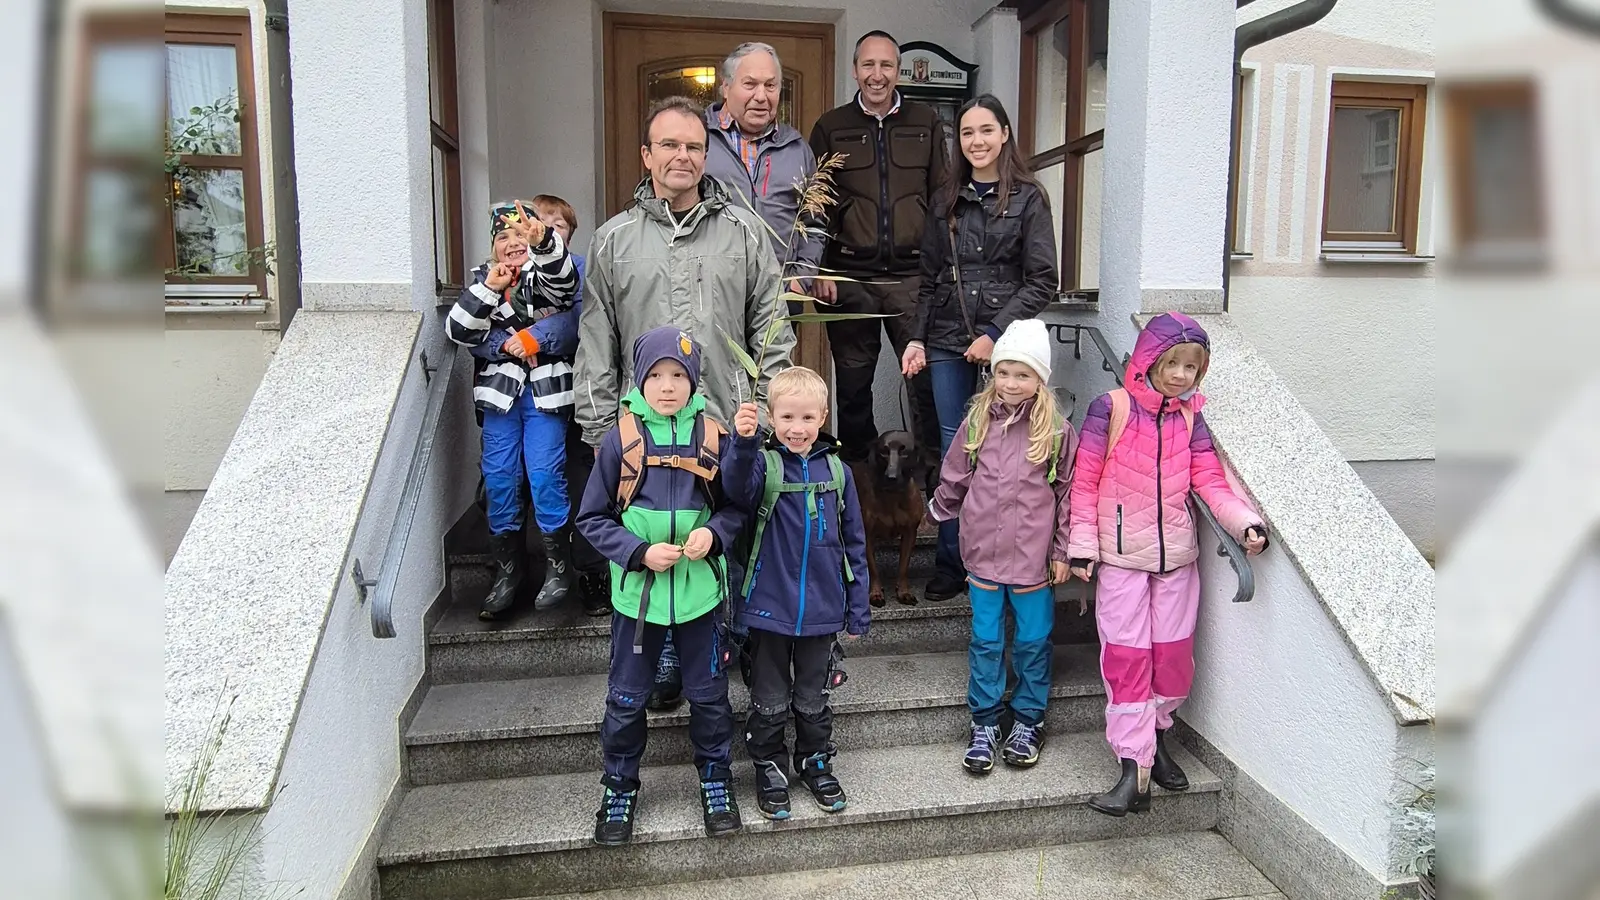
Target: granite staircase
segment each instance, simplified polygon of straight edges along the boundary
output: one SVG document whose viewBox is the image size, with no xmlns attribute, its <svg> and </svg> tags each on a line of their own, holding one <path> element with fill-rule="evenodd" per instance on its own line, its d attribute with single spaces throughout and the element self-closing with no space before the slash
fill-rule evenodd
<svg viewBox="0 0 1600 900">
<path fill-rule="evenodd" d="M 675 712 L 652 714 L 635 842 L 624 848 L 592 847 L 593 810 L 601 792 L 599 741 L 609 644 L 607 620 L 588 619 L 576 608 L 535 614 L 527 608 L 499 626 L 479 623 L 474 606 L 488 582 L 483 555 L 451 555 L 450 602 L 427 636 L 429 687 L 402 735 L 409 785 L 381 843 L 377 865 L 383 900 L 500 900 L 626 889 L 628 897 L 752 897 L 817 886 L 847 897 L 987 896 L 996 878 L 1043 889 L 1047 896 L 1201 898 L 1277 896 L 1269 883 L 1216 834 L 1220 780 L 1191 755 L 1176 751 L 1194 786 L 1184 794 L 1156 793 L 1153 811 L 1117 820 L 1091 811 L 1084 801 L 1108 787 L 1116 769 L 1101 737 L 1103 699 L 1092 616 L 1077 615 L 1077 585 L 1058 590 L 1055 669 L 1045 749 L 1038 767 L 973 778 L 959 766 L 966 736 L 966 649 L 970 611 L 966 599 L 875 609 L 870 635 L 849 651 L 847 684 L 834 693 L 837 771 L 851 798 L 847 811 L 825 815 L 796 792 L 793 818 L 781 824 L 763 820 L 756 809 L 750 769 L 735 741 L 737 790 L 745 825 L 742 833 L 713 841 L 702 833 L 685 706 Z M 925 539 L 918 546 L 913 582 L 920 587 L 931 569 L 932 548 Z M 1073 884 L 1104 884 L 1109 892 L 1077 894 L 1050 886 L 1063 877 Z M 748 706 L 746 690 L 735 676 L 730 687 L 736 717 Z M 881 571 L 893 572 L 893 554 L 880 554 Z"/>
</svg>

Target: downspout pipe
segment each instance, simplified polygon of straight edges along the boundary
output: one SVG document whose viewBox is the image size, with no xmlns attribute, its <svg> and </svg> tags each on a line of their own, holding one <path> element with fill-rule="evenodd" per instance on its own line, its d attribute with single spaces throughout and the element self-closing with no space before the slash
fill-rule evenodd
<svg viewBox="0 0 1600 900">
<path fill-rule="evenodd" d="M 275 252 L 274 275 L 277 325 L 281 333 L 286 332 L 301 303 L 301 280 L 297 186 L 294 167 L 293 108 L 290 64 L 288 0 L 265 0 L 266 54 L 266 72 L 268 77 L 269 123 L 272 150 L 271 173 L 273 188 L 274 230 L 273 237 Z"/>
<path fill-rule="evenodd" d="M 1538 5 L 1545 14 L 1560 25 L 1585 33 L 1591 36 L 1600 37 L 1600 11 L 1592 8 L 1586 9 L 1575 4 L 1573 0 L 1538 0 Z"/>
<path fill-rule="evenodd" d="M 1233 88 L 1231 100 L 1230 147 L 1228 165 L 1228 201 L 1225 219 L 1224 247 L 1222 257 L 1223 310 L 1228 311 L 1231 291 L 1231 260 L 1234 247 L 1233 236 L 1237 219 L 1238 158 L 1243 140 L 1233 140 L 1232 136 L 1239 133 L 1241 114 L 1239 90 L 1242 56 L 1251 48 L 1310 26 L 1327 16 L 1335 6 L 1338 0 L 1302 0 L 1304 1 L 1236 27 Z M 1242 8 L 1254 0 L 1237 0 L 1235 8 Z"/>
</svg>

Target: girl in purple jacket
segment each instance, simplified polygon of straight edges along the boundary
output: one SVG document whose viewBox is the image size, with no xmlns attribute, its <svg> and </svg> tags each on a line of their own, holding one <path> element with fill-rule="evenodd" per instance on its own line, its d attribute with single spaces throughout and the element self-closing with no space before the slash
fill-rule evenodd
<svg viewBox="0 0 1600 900">
<path fill-rule="evenodd" d="M 951 444 L 942 465 L 940 484 L 928 509 L 941 522 L 960 519 L 960 557 L 967 570 L 972 612 L 968 703 L 972 718 L 970 743 L 962 762 L 967 771 L 978 776 L 990 772 L 1000 743 L 999 721 L 1007 679 L 1003 661 L 1005 639 L 1004 610 L 1009 603 L 1017 620 L 1011 662 L 1018 684 L 1010 703 L 1015 722 L 1001 754 L 1006 764 L 1025 768 L 1036 764 L 1043 741 L 1042 725 L 1052 678 L 1053 586 L 1067 581 L 1068 490 L 1075 443 L 1073 428 L 1059 413 L 1049 385 L 1051 343 L 1044 322 L 1031 318 L 1011 323 L 995 344 L 991 358 L 993 378 L 971 403 L 963 431 Z"/>
</svg>

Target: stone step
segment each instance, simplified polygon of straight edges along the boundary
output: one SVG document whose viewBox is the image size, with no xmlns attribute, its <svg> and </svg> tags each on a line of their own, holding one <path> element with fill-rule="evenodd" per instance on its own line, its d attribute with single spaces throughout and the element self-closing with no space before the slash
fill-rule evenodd
<svg viewBox="0 0 1600 900">
<path fill-rule="evenodd" d="M 1084 732 L 1051 736 L 1036 767 L 1026 770 L 998 769 L 982 779 L 968 775 L 958 763 L 965 744 L 946 743 L 860 750 L 839 755 L 835 768 L 850 797 L 850 808 L 830 816 L 817 809 L 802 791 L 794 795 L 794 817 L 779 825 L 758 816 L 750 773 L 740 766 L 736 793 L 746 823 L 743 833 L 712 841 L 702 831 L 696 772 L 688 765 L 646 768 L 633 844 L 619 848 L 592 847 L 593 812 L 601 794 L 597 771 L 414 787 L 405 796 L 377 855 L 382 896 L 387 900 L 499 900 L 683 882 L 1161 834 L 1206 831 L 1217 826 L 1220 780 L 1190 755 L 1175 747 L 1193 787 L 1182 795 L 1156 790 L 1152 811 L 1119 819 L 1093 812 L 1084 802 L 1114 783 L 1117 769 L 1101 733 Z"/>
<path fill-rule="evenodd" d="M 432 686 L 404 738 L 411 784 L 428 784 L 593 770 L 600 765 L 598 734 L 606 689 L 605 673 L 574 676 Z M 834 739 L 842 751 L 963 739 L 970 719 L 966 703 L 968 667 L 965 651 L 936 654 L 852 657 L 844 664 L 850 680 L 833 695 Z M 1103 718 L 1104 696 L 1095 647 L 1081 644 L 1057 647 L 1047 726 L 1053 734 L 1097 729 Z M 645 765 L 688 763 L 694 759 L 687 731 L 687 703 L 674 711 L 649 715 L 650 735 Z M 736 717 L 742 721 L 748 710 L 748 691 L 738 677 L 730 678 L 730 697 Z"/>
<path fill-rule="evenodd" d="M 825 897 L 829 900 L 883 900 L 889 898 L 1049 897 L 1055 900 L 1231 900 L 1284 900 L 1284 896 L 1222 836 L 1214 832 L 1183 832 L 978 854 L 941 857 L 593 893 L 562 895 L 551 900 L 747 900 L 764 897 Z"/>
<path fill-rule="evenodd" d="M 428 637 L 429 675 L 434 685 L 600 673 L 609 665 L 610 623 L 607 617 L 592 618 L 584 615 L 576 602 L 569 602 L 565 608 L 537 613 L 529 605 L 519 606 L 505 622 L 485 623 L 478 619 L 475 608 L 449 606 Z M 851 652 L 857 656 L 964 651 L 970 639 L 970 604 L 965 594 L 948 601 L 905 606 L 891 600 L 885 607 L 873 609 L 871 631 Z M 1078 615 L 1077 599 L 1086 588 L 1078 581 L 1056 588 L 1056 622 L 1053 640 L 1057 643 L 1093 643 L 1097 641 L 1094 615 Z"/>
<path fill-rule="evenodd" d="M 488 553 L 451 553 L 447 558 L 448 584 L 452 603 L 477 609 L 492 582 L 492 561 Z M 934 572 L 935 552 L 934 539 L 925 537 L 919 539 L 909 562 L 908 573 L 913 590 L 920 594 L 921 587 Z M 879 548 L 875 555 L 879 576 L 891 594 L 898 576 L 899 557 L 897 548 L 892 550 Z M 535 551 L 530 553 L 530 579 L 543 579 L 543 560 Z"/>
</svg>

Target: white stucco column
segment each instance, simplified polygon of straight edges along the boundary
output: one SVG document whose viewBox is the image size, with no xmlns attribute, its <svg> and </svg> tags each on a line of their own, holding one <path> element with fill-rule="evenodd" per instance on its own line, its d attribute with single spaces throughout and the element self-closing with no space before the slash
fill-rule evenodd
<svg viewBox="0 0 1600 900">
<path fill-rule="evenodd" d="M 308 309 L 425 310 L 434 305 L 433 228 L 429 130 L 426 0 L 351 0 L 341 3 L 290 0 L 289 8 L 294 129 L 304 306 Z"/>
<path fill-rule="evenodd" d="M 990 9 L 973 24 L 975 56 L 974 60 L 979 67 L 976 73 L 976 93 L 991 93 L 999 99 L 1013 119 L 1013 127 L 1018 124 L 1016 120 L 1020 113 L 1020 77 L 1016 61 L 1021 39 L 1020 23 L 1015 9 L 995 7 Z"/>
<path fill-rule="evenodd" d="M 1128 318 L 1134 313 L 1181 309 L 1194 312 L 1221 312 L 1222 260 L 1226 208 L 1235 5 L 1194 0 L 1158 3 L 1114 3 L 1110 6 L 1100 268 L 1102 323 L 1116 347 L 1132 348 L 1135 330 Z"/>
</svg>

